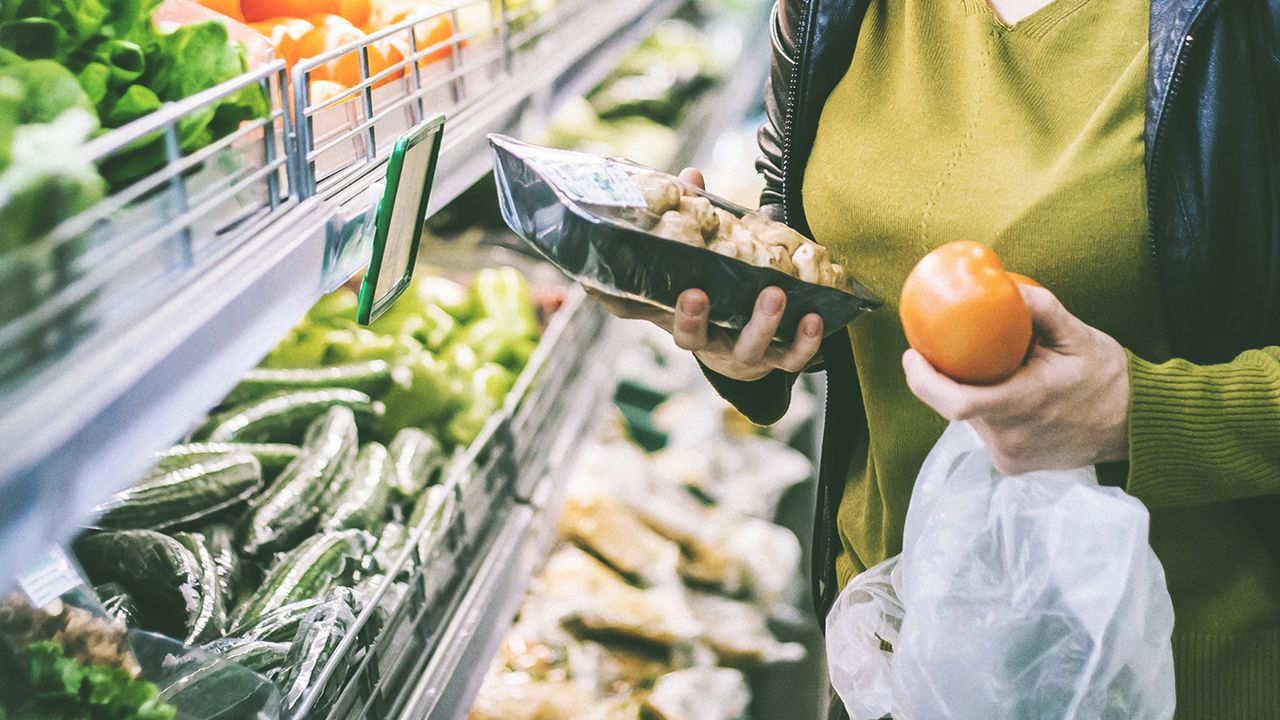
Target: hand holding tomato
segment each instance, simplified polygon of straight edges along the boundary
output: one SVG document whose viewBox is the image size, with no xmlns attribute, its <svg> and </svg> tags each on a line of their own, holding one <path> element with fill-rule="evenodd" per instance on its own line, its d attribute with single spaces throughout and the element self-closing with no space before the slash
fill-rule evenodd
<svg viewBox="0 0 1280 720">
<path fill-rule="evenodd" d="M 917 349 L 908 350 L 902 359 L 907 381 L 914 394 L 948 420 L 967 420 L 984 441 L 998 470 L 1015 475 L 1036 470 L 1067 469 L 1126 459 L 1128 450 L 1127 428 L 1129 393 L 1128 362 L 1124 349 L 1113 338 L 1072 316 L 1050 291 L 1024 284 L 1019 290 L 1031 315 L 1036 339 L 1025 362 L 1003 381 L 987 385 L 963 384 L 938 371 Z"/>
</svg>

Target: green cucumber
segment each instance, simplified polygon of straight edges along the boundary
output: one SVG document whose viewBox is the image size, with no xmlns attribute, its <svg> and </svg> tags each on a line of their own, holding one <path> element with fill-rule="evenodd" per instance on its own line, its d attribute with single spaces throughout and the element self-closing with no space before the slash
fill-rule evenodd
<svg viewBox="0 0 1280 720">
<path fill-rule="evenodd" d="M 121 624 L 127 627 L 133 627 L 137 621 L 137 611 L 132 599 L 125 588 L 118 583 L 112 582 L 95 586 L 94 590 L 103 608 L 109 616 L 116 619 Z"/>
<path fill-rule="evenodd" d="M 429 512 L 433 512 L 439 503 L 444 499 L 448 492 L 443 485 L 436 485 L 430 487 L 419 497 L 412 510 L 408 523 L 410 530 L 416 529 L 424 520 Z"/>
<path fill-rule="evenodd" d="M 204 528 L 201 533 L 217 568 L 219 589 L 222 593 L 224 605 L 231 607 L 240 583 L 240 570 L 239 557 L 235 547 L 235 533 L 228 525 L 215 525 Z"/>
<path fill-rule="evenodd" d="M 128 530 L 90 534 L 77 540 L 73 550 L 91 581 L 96 584 L 116 583 L 123 587 L 135 604 L 142 627 L 176 638 L 186 637 L 193 629 L 194 621 L 199 615 L 203 593 L 201 568 L 195 556 L 177 540 L 161 533 L 149 530 Z"/>
<path fill-rule="evenodd" d="M 391 364 L 381 359 L 364 362 L 320 368 L 257 368 L 246 373 L 239 383 L 223 401 L 225 406 L 238 406 L 278 392 L 335 388 L 345 388 L 360 391 L 371 397 L 379 397 L 389 389 L 391 384 Z"/>
<path fill-rule="evenodd" d="M 284 665 L 291 646 L 289 642 L 272 642 L 239 638 L 225 638 L 203 645 L 204 650 L 227 661 L 236 663 L 259 674 L 264 674 Z"/>
<path fill-rule="evenodd" d="M 190 623 L 190 629 L 184 641 L 188 645 L 203 643 L 222 636 L 227 622 L 227 615 L 220 586 L 217 565 L 205 542 L 205 538 L 199 533 L 175 533 L 173 539 L 177 541 L 193 555 L 200 569 L 200 595 L 197 610 Z"/>
<path fill-rule="evenodd" d="M 246 453 L 234 453 L 205 459 L 185 467 L 146 477 L 136 485 L 116 495 L 95 509 L 101 515 L 94 524 L 103 529 L 163 529 L 190 522 L 226 509 L 246 500 L 262 488 L 261 466 L 255 457 Z"/>
<path fill-rule="evenodd" d="M 236 627 L 230 634 L 247 639 L 277 642 L 291 642 L 297 633 L 301 621 L 309 611 L 323 601 L 317 598 L 308 598 L 284 605 L 262 615 L 247 625 Z"/>
<path fill-rule="evenodd" d="M 282 704 L 288 717 L 294 716 L 347 633 L 355 626 L 354 598 L 350 588 L 340 588 L 322 604 L 310 612 L 301 624 L 298 635 L 285 662 L 286 671 L 277 684 L 282 692 Z M 351 665 L 345 664 L 330 677 L 325 688 L 316 690 L 322 693 L 314 705 L 322 706 L 333 699 L 333 695 L 343 687 Z"/>
<path fill-rule="evenodd" d="M 334 585 L 348 561 L 357 558 L 368 548 L 368 534 L 356 529 L 313 536 L 280 559 L 272 568 L 257 591 L 238 608 L 232 626 L 238 628 L 255 623 L 269 613 L 292 602 L 321 595 Z"/>
<path fill-rule="evenodd" d="M 366 530 L 375 534 L 381 529 L 389 501 L 395 470 L 386 448 L 378 443 L 369 443 L 359 450 L 350 476 L 328 510 L 321 516 L 321 531 L 333 531 L 352 528 Z"/>
<path fill-rule="evenodd" d="M 270 488 L 253 500 L 243 528 L 243 550 L 251 556 L 287 549 L 311 531 L 320 512 L 329 505 L 349 472 L 356 452 L 357 430 L 353 413 L 346 407 L 336 406 L 330 408 L 308 427 L 301 454 L 281 474 Z"/>
<path fill-rule="evenodd" d="M 374 402 L 370 396 L 360 391 L 341 388 L 331 388 L 281 393 L 268 396 L 212 418 L 197 435 L 200 440 L 207 442 L 296 443 L 302 440 L 309 425 L 330 408 L 337 406 L 348 408 L 361 428 L 371 429 L 384 410 L 381 402 Z"/>
<path fill-rule="evenodd" d="M 172 470 L 217 456 L 240 452 L 246 452 L 257 458 L 261 466 L 264 480 L 268 483 L 299 455 L 299 446 L 280 443 L 190 443 L 175 446 L 159 454 L 152 472 Z"/>
<path fill-rule="evenodd" d="M 390 522 L 384 527 L 373 552 L 375 563 L 380 572 L 391 572 L 393 565 L 406 545 L 408 538 L 408 530 L 402 523 Z"/>
<path fill-rule="evenodd" d="M 393 491 L 402 502 L 411 502 L 417 499 L 422 490 L 435 482 L 438 474 L 447 463 L 448 457 L 441 443 L 430 435 L 416 428 L 406 428 L 399 431 L 393 438 L 389 447 L 389 451 L 396 469 L 396 477 Z"/>
</svg>

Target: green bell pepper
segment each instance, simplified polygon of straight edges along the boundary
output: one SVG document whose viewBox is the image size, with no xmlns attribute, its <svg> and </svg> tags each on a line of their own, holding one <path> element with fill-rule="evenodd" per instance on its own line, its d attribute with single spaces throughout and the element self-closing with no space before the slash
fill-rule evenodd
<svg viewBox="0 0 1280 720">
<path fill-rule="evenodd" d="M 394 369 L 392 373 L 393 385 L 382 399 L 386 409 L 378 424 L 378 434 L 385 438 L 391 438 L 400 430 L 407 427 L 424 428 L 440 421 L 460 406 L 460 400 L 446 366 L 427 352 L 420 352 L 408 361 Z"/>
<path fill-rule="evenodd" d="M 482 269 L 475 274 L 471 288 L 471 297 L 480 317 L 490 319 L 507 328 L 516 335 L 531 338 L 536 336 L 538 329 L 536 314 L 527 281 L 518 271 L 510 267 Z"/>
</svg>

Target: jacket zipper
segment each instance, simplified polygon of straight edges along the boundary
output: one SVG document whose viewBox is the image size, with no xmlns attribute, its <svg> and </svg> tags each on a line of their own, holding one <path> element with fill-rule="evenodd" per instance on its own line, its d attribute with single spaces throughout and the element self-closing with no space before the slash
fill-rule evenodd
<svg viewBox="0 0 1280 720">
<path fill-rule="evenodd" d="M 784 225 L 790 223 L 789 181 L 792 147 L 792 139 L 799 98 L 799 79 L 802 75 L 806 48 L 808 19 L 810 12 L 810 3 L 817 0 L 807 0 L 804 4 L 799 20 L 794 50 L 796 57 L 788 81 L 787 105 L 784 116 L 782 159 L 782 212 Z M 780 3 L 786 0 L 776 0 Z"/>
<path fill-rule="evenodd" d="M 1186 66 L 1190 49 L 1201 20 L 1205 17 L 1205 11 L 1213 0 L 1209 0 L 1198 7 L 1191 18 L 1174 62 L 1174 68 L 1169 87 L 1159 106 L 1159 116 L 1152 141 L 1151 170 L 1147 179 L 1148 185 L 1148 236 L 1149 250 L 1153 258 L 1158 259 L 1158 245 L 1154 225 L 1154 219 L 1157 215 L 1154 189 L 1161 157 L 1162 143 L 1167 112 L 1176 98 Z"/>
</svg>

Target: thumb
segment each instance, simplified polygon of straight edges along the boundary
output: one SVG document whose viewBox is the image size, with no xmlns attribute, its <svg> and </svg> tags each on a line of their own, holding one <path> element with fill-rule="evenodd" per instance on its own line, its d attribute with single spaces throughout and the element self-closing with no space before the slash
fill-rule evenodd
<svg viewBox="0 0 1280 720">
<path fill-rule="evenodd" d="M 1031 314 L 1033 327 L 1037 341 L 1042 345 L 1048 347 L 1061 347 L 1069 344 L 1079 336 L 1083 323 L 1072 315 L 1052 293 L 1046 289 L 1019 284 L 1019 289 Z"/>
<path fill-rule="evenodd" d="M 705 180 L 703 175 L 699 169 L 690 167 L 681 171 L 678 177 L 684 182 L 695 186 L 701 189 L 705 190 Z"/>
</svg>

